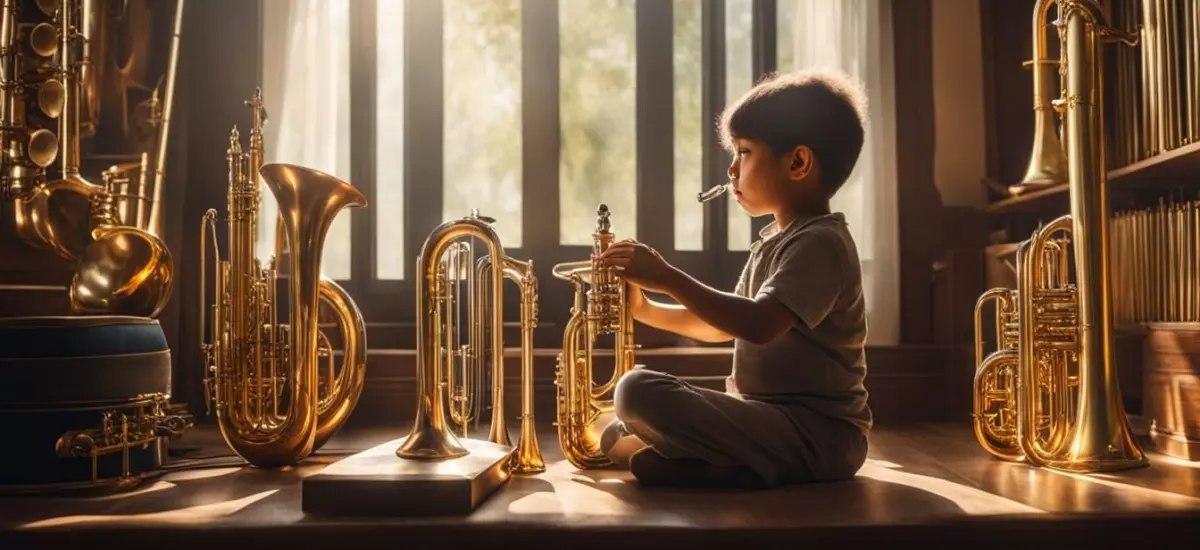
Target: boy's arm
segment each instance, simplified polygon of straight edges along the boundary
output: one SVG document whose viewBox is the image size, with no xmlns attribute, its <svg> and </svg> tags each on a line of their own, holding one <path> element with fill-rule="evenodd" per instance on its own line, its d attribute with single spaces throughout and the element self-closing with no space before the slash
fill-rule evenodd
<svg viewBox="0 0 1200 550">
<path fill-rule="evenodd" d="M 673 267 L 668 292 L 678 301 L 714 326 L 753 343 L 766 343 L 784 333 L 799 320 L 810 328 L 818 326 L 834 308 L 842 292 L 844 259 L 842 246 L 833 234 L 815 232 L 791 240 L 784 244 L 773 271 L 759 288 L 754 299 L 745 298 L 712 289 Z"/>
<path fill-rule="evenodd" d="M 636 242 L 619 242 L 602 255 L 634 283 L 671 296 L 700 320 L 720 332 L 754 343 L 766 343 L 784 333 L 799 320 L 811 327 L 818 325 L 832 309 L 841 291 L 842 277 L 838 243 L 824 235 L 812 235 L 791 241 L 781 253 L 776 269 L 762 285 L 753 299 L 713 289 L 667 263 L 651 248 Z"/>
<path fill-rule="evenodd" d="M 672 268 L 668 292 L 701 323 L 709 325 L 716 331 L 757 344 L 767 343 L 787 331 L 796 321 L 796 316 L 781 303 L 769 295 L 760 293 L 755 300 L 715 289 L 700 282 L 678 269 Z"/>
<path fill-rule="evenodd" d="M 663 303 L 651 300 L 643 295 L 641 288 L 631 285 L 633 297 L 630 301 L 634 317 L 637 321 L 652 327 L 671 332 L 702 342 L 713 343 L 727 342 L 733 339 L 732 335 L 713 326 L 702 319 L 682 305 Z"/>
</svg>

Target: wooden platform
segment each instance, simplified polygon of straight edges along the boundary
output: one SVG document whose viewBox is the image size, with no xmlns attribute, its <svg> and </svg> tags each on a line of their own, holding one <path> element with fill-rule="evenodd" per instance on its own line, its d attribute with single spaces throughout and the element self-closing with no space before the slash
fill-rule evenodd
<svg viewBox="0 0 1200 550">
<path fill-rule="evenodd" d="M 406 434 L 401 428 L 340 433 L 322 453 L 296 468 L 263 471 L 242 465 L 230 457 L 212 428 L 190 431 L 183 443 L 194 446 L 191 457 L 217 457 L 176 462 L 177 469 L 132 494 L 86 499 L 39 498 L 0 498 L 0 548 L 74 548 L 89 544 L 128 548 L 302 547 L 365 547 L 369 544 L 415 548 L 497 547 L 504 542 L 551 548 L 714 547 L 718 545 L 801 547 L 815 543 L 857 548 L 864 544 L 965 543 L 971 547 L 1111 547 L 1156 537 L 1200 535 L 1200 465 L 1151 453 L 1152 467 L 1110 475 L 1069 475 L 990 459 L 977 445 L 968 425 L 931 424 L 876 429 L 868 462 L 854 481 L 757 492 L 711 492 L 641 489 L 623 471 L 578 472 L 562 459 L 551 433 L 539 438 L 549 469 L 538 477 L 514 477 L 470 516 L 433 519 L 331 520 L 305 516 L 300 507 L 300 480 L 344 456 Z"/>
</svg>

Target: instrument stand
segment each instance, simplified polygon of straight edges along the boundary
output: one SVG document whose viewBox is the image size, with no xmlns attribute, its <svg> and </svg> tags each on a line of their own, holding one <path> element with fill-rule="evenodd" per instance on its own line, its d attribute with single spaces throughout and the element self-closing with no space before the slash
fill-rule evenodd
<svg viewBox="0 0 1200 550">
<path fill-rule="evenodd" d="M 511 475 L 509 464 L 513 448 L 478 439 L 459 438 L 460 443 L 469 451 L 468 455 L 453 459 L 424 461 L 398 458 L 395 452 L 407 438 L 400 438 L 379 445 L 339 461 L 302 481 L 302 509 L 305 513 L 324 516 L 383 517 L 464 515 L 471 513 L 507 481 Z"/>
</svg>

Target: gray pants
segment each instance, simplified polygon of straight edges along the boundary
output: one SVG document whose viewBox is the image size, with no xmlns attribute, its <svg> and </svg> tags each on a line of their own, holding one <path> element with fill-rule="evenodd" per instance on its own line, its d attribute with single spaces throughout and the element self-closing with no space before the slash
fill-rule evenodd
<svg viewBox="0 0 1200 550">
<path fill-rule="evenodd" d="M 787 407 L 750 400 L 692 385 L 672 375 L 642 368 L 629 372 L 618 383 L 614 399 L 615 413 L 626 429 L 668 459 L 700 459 L 717 466 L 745 466 L 759 474 L 768 485 L 851 479 L 866 460 L 867 438 L 853 424 L 823 416 L 799 406 Z"/>
</svg>

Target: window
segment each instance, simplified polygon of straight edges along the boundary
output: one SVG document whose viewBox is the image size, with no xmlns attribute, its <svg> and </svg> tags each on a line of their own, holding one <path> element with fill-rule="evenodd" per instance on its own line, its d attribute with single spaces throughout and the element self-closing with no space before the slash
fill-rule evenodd
<svg viewBox="0 0 1200 550">
<path fill-rule="evenodd" d="M 702 10 L 700 0 L 674 0 L 672 27 L 673 40 L 672 47 L 673 90 L 674 168 L 675 248 L 680 251 L 697 251 L 703 249 L 703 238 L 704 208 L 696 201 L 696 194 L 702 190 L 700 183 L 703 179 L 703 132 L 710 129 L 703 114 L 702 94 L 703 90 Z"/>
<path fill-rule="evenodd" d="M 563 245 L 591 245 L 597 206 L 604 202 L 614 214 L 622 214 L 621 235 L 637 239 L 637 213 L 636 168 L 637 157 L 636 108 L 636 16 L 634 0 L 559 0 L 559 74 L 561 137 L 559 187 L 560 197 L 559 240 Z"/>
<path fill-rule="evenodd" d="M 264 124 L 264 161 L 297 164 L 317 169 L 344 180 L 350 180 L 350 141 L 349 0 L 264 0 L 264 21 L 284 23 L 263 25 L 264 74 L 262 90 L 267 118 Z M 345 209 L 336 217 L 326 236 L 321 265 L 323 274 L 337 280 L 350 280 L 352 259 L 351 225 L 355 209 Z M 271 193 L 263 186 L 259 222 L 258 257 L 266 259 L 275 252 L 277 206 Z M 244 152 L 249 150 L 249 112 L 239 126 Z"/>
<path fill-rule="evenodd" d="M 405 78 L 404 55 L 406 51 L 404 37 L 404 3 L 390 0 L 377 0 L 375 12 L 377 51 L 388 53 L 375 56 L 375 119 L 375 195 L 368 208 L 387 209 L 383 216 L 376 212 L 373 231 L 375 243 L 375 276 L 382 280 L 403 280 L 406 266 L 404 174 L 405 157 Z"/>
<path fill-rule="evenodd" d="M 445 0 L 443 4 L 444 157 L 443 218 L 448 220 L 469 215 L 474 208 L 495 219 L 495 230 L 506 248 L 520 248 L 522 244 L 522 97 L 521 0 Z"/>
<path fill-rule="evenodd" d="M 730 197 L 701 205 L 694 197 L 705 188 L 725 182 L 730 157 L 715 138 L 717 117 L 725 103 L 735 100 L 771 69 L 807 66 L 815 59 L 836 62 L 859 55 L 848 46 L 880 49 L 872 26 L 882 20 L 873 1 L 773 0 L 264 0 L 262 83 L 271 120 L 267 127 L 267 159 L 309 165 L 348 180 L 368 196 L 368 209 L 342 211 L 325 242 L 323 273 L 342 282 L 370 322 L 412 320 L 415 313 L 415 259 L 431 229 L 474 211 L 491 218 L 508 255 L 533 261 L 539 278 L 539 327 L 552 332 L 544 342 L 555 342 L 570 308 L 571 286 L 553 279 L 552 265 L 587 258 L 599 203 L 608 204 L 618 236 L 652 243 L 667 259 L 710 284 L 732 288 L 761 220 L 752 221 Z M 887 140 L 871 141 L 871 162 L 857 172 L 836 206 L 847 212 L 874 280 L 895 280 L 878 271 L 889 262 L 883 236 L 893 235 L 876 181 L 886 181 Z M 274 202 L 264 199 L 259 242 L 262 257 L 274 238 Z M 848 68 L 874 81 L 886 62 Z M 887 96 L 888 88 L 872 85 L 872 101 Z M 515 319 L 519 308 L 505 307 L 505 318 Z"/>
<path fill-rule="evenodd" d="M 753 0 L 725 0 L 725 103 L 730 103 L 736 100 L 753 86 L 755 79 L 753 68 L 752 48 Z M 731 193 L 727 193 L 724 197 L 728 219 L 727 224 L 727 249 L 737 251 L 748 251 L 752 242 L 751 218 L 744 212 Z"/>
</svg>

